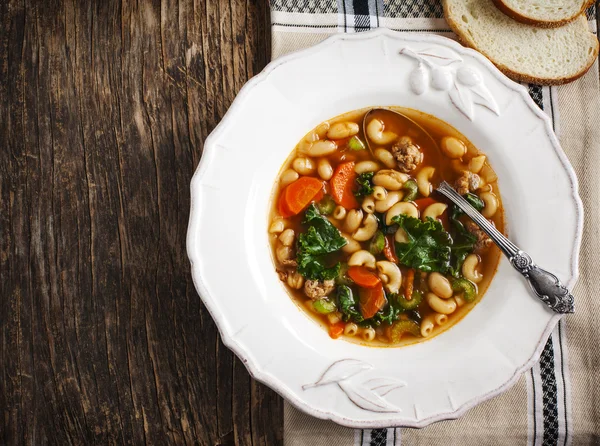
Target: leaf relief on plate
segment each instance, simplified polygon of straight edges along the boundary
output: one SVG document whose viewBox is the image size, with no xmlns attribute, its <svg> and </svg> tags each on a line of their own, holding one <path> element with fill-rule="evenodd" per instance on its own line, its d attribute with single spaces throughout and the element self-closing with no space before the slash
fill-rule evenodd
<svg viewBox="0 0 600 446">
<path fill-rule="evenodd" d="M 385 397 L 392 391 L 402 387 L 407 386 L 405 382 L 397 380 L 393 378 L 381 377 L 365 377 L 366 372 L 372 370 L 373 366 L 363 361 L 352 359 L 345 359 L 334 362 L 315 383 L 303 385 L 304 390 L 316 387 L 332 384 L 336 384 L 356 406 L 368 411 L 377 412 L 392 412 L 396 413 L 402 410 L 385 399 Z"/>
</svg>

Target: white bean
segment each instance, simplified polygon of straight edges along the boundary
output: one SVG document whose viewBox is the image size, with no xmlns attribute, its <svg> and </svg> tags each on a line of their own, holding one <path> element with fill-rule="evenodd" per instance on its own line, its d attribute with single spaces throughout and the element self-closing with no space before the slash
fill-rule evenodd
<svg viewBox="0 0 600 446">
<path fill-rule="evenodd" d="M 448 279 L 441 274 L 437 272 L 431 272 L 428 277 L 428 283 L 429 289 L 439 297 L 446 299 L 452 297 L 453 293 L 452 287 Z"/>
<path fill-rule="evenodd" d="M 391 152 L 387 150 L 382 148 L 379 148 L 374 151 L 374 157 L 380 161 L 387 167 L 391 169 L 392 168 L 396 167 L 396 161 L 394 157 Z"/>
<path fill-rule="evenodd" d="M 315 170 L 315 166 L 313 162 L 310 158 L 299 157 L 293 160 L 292 165 L 293 169 L 301 175 L 309 175 Z"/>
<path fill-rule="evenodd" d="M 409 176 L 403 173 L 390 169 L 384 169 L 378 171 L 373 178 L 373 183 L 376 185 L 381 186 L 390 191 L 397 191 L 401 189 L 404 184 L 409 178 Z"/>
<path fill-rule="evenodd" d="M 454 137 L 449 136 L 442 138 L 440 146 L 443 153 L 448 157 L 452 159 L 457 159 L 463 157 L 466 153 L 467 149 L 465 144 L 460 140 Z"/>
<path fill-rule="evenodd" d="M 314 132 L 318 137 L 318 139 L 323 139 L 325 138 L 330 127 L 330 124 L 327 122 L 323 122 L 316 127 Z"/>
<path fill-rule="evenodd" d="M 295 181 L 299 178 L 299 173 L 292 169 L 286 169 L 280 176 L 280 187 L 284 187 L 291 183 Z"/>
<path fill-rule="evenodd" d="M 289 246 L 288 247 L 292 246 L 293 242 L 294 242 L 295 234 L 294 230 L 290 228 L 288 228 L 281 233 L 279 237 L 279 241 L 285 246 Z"/>
<path fill-rule="evenodd" d="M 282 232 L 285 228 L 285 221 L 280 218 L 278 218 L 274 220 L 273 221 L 269 227 L 269 232 L 272 234 L 278 234 Z"/>
<path fill-rule="evenodd" d="M 360 174 L 370 172 L 375 172 L 379 170 L 379 166 L 376 162 L 372 161 L 361 161 L 356 164 L 354 169 L 357 174 Z"/>
<path fill-rule="evenodd" d="M 318 160 L 317 167 L 317 171 L 319 175 L 322 179 L 326 181 L 330 180 L 333 175 L 334 170 L 329 161 L 325 158 L 322 158 Z"/>
<path fill-rule="evenodd" d="M 336 140 L 347 138 L 356 135 L 359 131 L 359 124 L 352 122 L 339 122 L 332 125 L 327 132 L 327 136 L 329 139 Z"/>
<path fill-rule="evenodd" d="M 302 139 L 298 145 L 298 150 L 301 152 L 306 153 L 306 150 L 312 146 L 313 142 L 318 140 L 319 139 L 318 135 L 314 132 L 311 132 Z"/>
<path fill-rule="evenodd" d="M 269 233 L 271 233 L 275 234 L 283 232 L 285 228 L 285 224 L 283 220 L 281 219 L 275 219 L 271 224 L 269 228 Z"/>
<path fill-rule="evenodd" d="M 292 252 L 291 248 L 282 244 L 280 244 L 276 249 L 276 256 L 277 260 L 281 263 L 283 263 L 287 260 L 291 259 L 292 253 Z"/>
<path fill-rule="evenodd" d="M 315 142 L 309 147 L 304 150 L 310 156 L 315 157 L 319 157 L 326 156 L 331 154 L 337 150 L 337 145 L 335 142 L 328 140 L 320 140 Z"/>
</svg>

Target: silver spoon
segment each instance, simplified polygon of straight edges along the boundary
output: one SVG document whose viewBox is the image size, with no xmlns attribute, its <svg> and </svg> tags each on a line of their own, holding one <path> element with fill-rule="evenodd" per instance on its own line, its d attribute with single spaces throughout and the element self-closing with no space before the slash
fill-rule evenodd
<svg viewBox="0 0 600 446">
<path fill-rule="evenodd" d="M 366 130 L 367 126 L 370 121 L 369 118 L 372 113 L 378 111 L 384 111 L 396 115 L 396 119 L 398 119 L 406 124 L 415 128 L 428 140 L 432 147 L 438 149 L 437 144 L 431 135 L 417 123 L 413 120 L 405 115 L 396 111 L 386 108 L 373 108 L 366 113 L 363 119 L 363 133 L 369 150 L 373 155 L 374 149 L 371 147 L 368 135 Z"/>
<path fill-rule="evenodd" d="M 436 190 L 455 204 L 477 224 L 495 243 L 509 260 L 512 266 L 525 277 L 534 293 L 556 313 L 574 313 L 574 297 L 555 275 L 537 266 L 528 254 L 520 249 L 500 232 L 446 182 L 442 181 L 440 185 Z"/>
</svg>

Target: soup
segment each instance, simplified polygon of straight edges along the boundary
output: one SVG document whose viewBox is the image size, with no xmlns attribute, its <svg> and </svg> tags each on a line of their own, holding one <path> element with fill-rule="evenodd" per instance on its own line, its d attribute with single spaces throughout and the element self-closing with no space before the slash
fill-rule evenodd
<svg viewBox="0 0 600 446">
<path fill-rule="evenodd" d="M 477 226 L 455 206 L 433 190 L 443 180 L 447 181 L 502 232 L 504 224 L 502 206 L 496 176 L 485 155 L 452 127 L 432 116 L 411 109 L 392 108 L 385 110 L 359 109 L 319 124 L 299 142 L 281 169 L 274 187 L 269 227 L 275 269 L 291 297 L 303 310 L 328 330 L 330 336 L 377 346 L 400 346 L 429 339 L 455 324 L 481 299 L 497 268 L 500 252 Z M 398 110 L 413 121 L 403 120 L 390 110 Z M 421 127 L 433 137 L 435 144 L 424 134 Z M 363 119 L 368 115 L 363 132 Z"/>
</svg>

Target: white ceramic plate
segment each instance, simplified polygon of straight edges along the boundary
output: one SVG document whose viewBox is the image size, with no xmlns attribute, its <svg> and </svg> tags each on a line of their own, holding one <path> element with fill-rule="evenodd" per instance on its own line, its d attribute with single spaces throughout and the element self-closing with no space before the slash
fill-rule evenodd
<svg viewBox="0 0 600 446">
<path fill-rule="evenodd" d="M 455 326 L 430 341 L 402 348 L 372 348 L 329 338 L 328 334 L 294 304 L 279 281 L 272 262 L 267 234 L 269 197 L 280 166 L 303 135 L 320 122 L 347 111 L 375 105 L 397 105 L 422 110 L 453 125 L 487 155 L 499 178 L 509 238 L 572 288 L 578 273 L 578 254 L 582 225 L 582 206 L 578 196 L 576 178 L 543 112 L 533 103 L 525 88 L 509 80 L 481 55 L 446 38 L 430 35 L 402 34 L 380 29 L 366 33 L 337 35 L 312 48 L 275 60 L 243 88 L 224 118 L 206 141 L 203 157 L 192 181 L 192 204 L 187 244 L 195 286 L 218 326 L 224 343 L 242 359 L 251 374 L 307 413 L 351 427 L 422 426 L 444 419 L 456 418 L 475 405 L 509 388 L 536 360 L 559 318 L 531 295 L 525 282 L 503 258 L 497 273 L 481 302 Z M 414 70 L 421 65 L 425 78 Z"/>
</svg>

